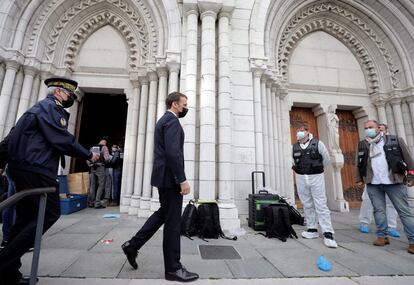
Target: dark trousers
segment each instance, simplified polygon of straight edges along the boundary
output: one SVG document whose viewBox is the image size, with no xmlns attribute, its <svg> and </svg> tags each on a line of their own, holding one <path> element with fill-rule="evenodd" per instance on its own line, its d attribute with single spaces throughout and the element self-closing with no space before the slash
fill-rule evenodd
<svg viewBox="0 0 414 285">
<path fill-rule="evenodd" d="M 120 201 L 120 192 L 121 186 L 122 170 L 120 169 L 115 169 L 114 167 L 113 172 L 113 186 L 112 191 L 113 189 L 112 197 L 113 201 L 115 201 L 118 205 Z"/>
<path fill-rule="evenodd" d="M 28 196 L 20 200 L 16 205 L 16 221 L 11 230 L 8 244 L 4 249 L 0 251 L 0 280 L 12 280 L 21 277 L 19 270 L 21 263 L 20 259 L 34 243 L 37 221 L 39 202 L 39 196 Z M 60 206 L 58 185 L 56 181 L 48 177 L 30 172 L 10 169 L 11 175 L 16 187 L 16 193 L 26 189 L 48 187 L 56 187 L 56 192 L 47 195 L 47 199 L 43 233 L 47 231 L 60 217 Z"/>
<path fill-rule="evenodd" d="M 130 244 L 139 250 L 156 232 L 164 223 L 163 238 L 163 251 L 165 272 L 174 272 L 181 268 L 180 257 L 180 238 L 181 216 L 183 197 L 180 193 L 180 187 L 175 188 L 159 188 L 159 194 L 160 208 L 150 216 L 143 226 L 130 241 Z"/>
</svg>

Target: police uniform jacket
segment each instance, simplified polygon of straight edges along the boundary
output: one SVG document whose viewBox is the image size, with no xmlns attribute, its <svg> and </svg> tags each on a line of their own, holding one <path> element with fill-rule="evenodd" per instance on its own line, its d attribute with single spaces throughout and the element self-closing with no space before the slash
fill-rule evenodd
<svg viewBox="0 0 414 285">
<path fill-rule="evenodd" d="M 151 185 L 160 188 L 174 188 L 186 180 L 184 169 L 184 156 L 183 152 L 184 138 L 184 132 L 178 119 L 172 112 L 168 111 L 159 119 L 156 125 L 154 136 L 154 158 L 152 175 L 151 180 Z"/>
<path fill-rule="evenodd" d="M 37 103 L 22 115 L 11 134 L 8 148 L 9 152 L 9 168 L 28 171 L 41 174 L 49 177 L 55 180 L 58 170 L 59 160 L 62 155 L 74 156 L 89 159 L 92 157 L 92 153 L 80 145 L 76 140 L 74 136 L 67 131 L 69 114 L 55 98 L 54 96 L 50 95 L 43 100 Z"/>
</svg>

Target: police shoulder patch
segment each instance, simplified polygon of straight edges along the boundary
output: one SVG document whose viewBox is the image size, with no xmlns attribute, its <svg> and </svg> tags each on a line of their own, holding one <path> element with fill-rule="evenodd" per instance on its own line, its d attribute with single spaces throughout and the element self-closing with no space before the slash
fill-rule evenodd
<svg viewBox="0 0 414 285">
<path fill-rule="evenodd" d="M 62 117 L 60 120 L 61 125 L 64 127 L 68 124 L 67 123 L 66 119 Z"/>
</svg>

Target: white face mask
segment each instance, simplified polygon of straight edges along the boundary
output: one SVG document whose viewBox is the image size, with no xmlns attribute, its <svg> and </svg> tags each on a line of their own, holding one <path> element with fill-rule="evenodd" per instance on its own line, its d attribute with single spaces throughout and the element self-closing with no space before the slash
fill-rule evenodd
<svg viewBox="0 0 414 285">
<path fill-rule="evenodd" d="M 298 131 L 296 136 L 297 140 L 303 140 L 301 139 L 305 138 L 305 132 L 303 131 Z"/>
</svg>

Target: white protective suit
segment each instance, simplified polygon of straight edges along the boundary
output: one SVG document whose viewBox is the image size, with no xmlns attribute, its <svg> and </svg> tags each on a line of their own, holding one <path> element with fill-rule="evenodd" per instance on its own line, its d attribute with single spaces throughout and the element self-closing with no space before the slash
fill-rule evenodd
<svg viewBox="0 0 414 285">
<path fill-rule="evenodd" d="M 310 229 L 318 229 L 318 220 L 323 233 L 328 232 L 334 233 L 331 221 L 330 212 L 329 208 L 327 206 L 327 201 L 325 187 L 324 173 L 316 174 L 306 175 L 296 174 L 296 184 L 299 197 L 303 205 L 307 228 Z M 323 142 L 319 141 L 318 146 L 318 152 L 322 155 L 324 168 L 329 164 L 330 159 L 329 154 Z M 309 140 L 304 144 L 300 144 L 301 149 L 306 149 L 311 141 Z"/>
</svg>

